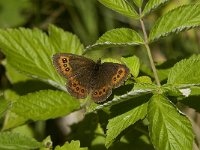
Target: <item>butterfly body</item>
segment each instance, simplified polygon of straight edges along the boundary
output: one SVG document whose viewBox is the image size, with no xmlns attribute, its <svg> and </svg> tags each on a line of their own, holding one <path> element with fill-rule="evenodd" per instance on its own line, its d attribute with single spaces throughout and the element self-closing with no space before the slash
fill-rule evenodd
<svg viewBox="0 0 200 150">
<path fill-rule="evenodd" d="M 129 70 L 125 65 L 121 64 L 114 63 L 108 62 L 101 63 L 101 62 L 100 58 L 96 63 L 92 60 L 82 56 L 66 53 L 58 53 L 53 56 L 53 63 L 56 68 L 61 75 L 68 79 L 66 86 L 69 93 L 73 96 L 77 98 L 86 98 L 90 93 L 92 100 L 97 103 L 105 100 L 110 96 L 112 92 L 112 88 L 114 88 L 118 87 L 126 80 L 129 73 Z"/>
</svg>

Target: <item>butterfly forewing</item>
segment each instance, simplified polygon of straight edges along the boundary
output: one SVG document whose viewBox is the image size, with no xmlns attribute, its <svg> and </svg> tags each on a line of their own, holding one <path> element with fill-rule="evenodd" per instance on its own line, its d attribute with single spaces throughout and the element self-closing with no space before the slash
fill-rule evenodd
<svg viewBox="0 0 200 150">
<path fill-rule="evenodd" d="M 68 78 L 77 74 L 77 73 L 81 73 L 81 71 L 80 69 L 86 68 L 91 69 L 95 64 L 95 62 L 82 56 L 72 54 L 64 53 L 58 53 L 53 56 L 53 63 L 54 65 L 57 69 L 60 74 L 65 77 Z"/>
</svg>

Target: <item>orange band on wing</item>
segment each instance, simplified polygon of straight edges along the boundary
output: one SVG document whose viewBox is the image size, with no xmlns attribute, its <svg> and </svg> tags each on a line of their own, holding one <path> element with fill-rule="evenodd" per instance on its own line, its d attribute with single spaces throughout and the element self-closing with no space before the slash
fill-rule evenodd
<svg viewBox="0 0 200 150">
<path fill-rule="evenodd" d="M 88 92 L 88 91 L 85 87 L 80 85 L 78 81 L 73 78 L 71 78 L 69 79 L 69 83 L 67 87 L 67 88 L 70 93 L 71 94 L 77 98 L 85 98 L 87 96 Z"/>
<path fill-rule="evenodd" d="M 63 56 L 61 56 L 58 60 L 58 64 L 61 72 L 65 75 L 68 76 L 70 76 L 72 72 L 72 69 L 70 65 L 69 64 L 69 57 Z"/>
<path fill-rule="evenodd" d="M 111 81 L 113 86 L 118 85 L 118 83 L 119 83 L 127 76 L 127 72 L 126 72 L 125 68 L 121 67 L 119 69 L 118 67 L 117 73 L 112 77 L 112 81 Z"/>
</svg>

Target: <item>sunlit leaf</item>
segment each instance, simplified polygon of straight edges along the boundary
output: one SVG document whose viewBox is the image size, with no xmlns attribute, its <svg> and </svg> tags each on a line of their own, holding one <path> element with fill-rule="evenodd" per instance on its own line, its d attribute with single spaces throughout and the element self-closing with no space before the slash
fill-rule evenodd
<svg viewBox="0 0 200 150">
<path fill-rule="evenodd" d="M 101 3 L 107 7 L 119 13 L 128 17 L 134 18 L 134 19 L 138 18 L 138 14 L 137 13 L 134 9 L 128 2 L 129 1 L 123 0 L 97 0 Z"/>
<path fill-rule="evenodd" d="M 200 55 L 195 55 L 187 59 L 181 60 L 181 61 L 174 65 L 174 66 L 170 71 L 168 76 L 168 80 L 167 83 L 170 84 L 200 84 L 200 69 L 199 71 L 200 65 Z"/>
<path fill-rule="evenodd" d="M 122 92 L 124 89 L 125 93 L 123 94 L 114 96 L 114 98 L 100 105 L 95 103 L 91 103 L 93 104 L 87 109 L 87 113 L 99 110 L 104 108 L 113 106 L 126 101 L 132 100 L 133 98 L 137 98 L 139 96 L 148 94 L 156 90 L 157 88 L 157 86 L 153 84 L 145 83 L 136 83 L 138 84 L 134 84 L 134 88 L 131 89 L 133 90 L 127 91 L 126 90 L 127 86 L 128 88 L 132 86 L 131 85 L 127 85 L 123 88 Z"/>
<path fill-rule="evenodd" d="M 44 120 L 52 118 L 54 118 L 66 115 L 80 108 L 79 102 L 66 93 L 61 91 L 46 90 L 42 90 L 34 93 L 30 93 L 26 95 L 22 96 L 21 95 L 13 105 L 11 111 L 22 117 L 26 119 L 37 120 Z"/>
<path fill-rule="evenodd" d="M 145 7 L 142 13 L 143 16 L 147 14 L 154 9 L 155 9 L 162 4 L 166 3 L 166 2 L 170 0 L 149 0 L 145 6 Z"/>
<path fill-rule="evenodd" d="M 162 95 L 154 95 L 151 99 L 148 108 L 148 115 L 149 125 L 150 137 L 153 144 L 156 148 L 157 149 L 181 150 L 185 149 L 192 149 L 194 134 L 193 136 L 192 126 L 190 120 L 185 116 L 178 111 L 167 98 Z"/>
<path fill-rule="evenodd" d="M 5 115 L 6 109 L 7 111 L 10 105 L 12 103 L 10 102 L 6 100 L 5 100 L 3 96 L 2 97 L 0 92 L 0 118 L 3 117 L 4 113 Z"/>
<path fill-rule="evenodd" d="M 34 139 L 30 137 L 25 136 L 18 133 L 10 132 L 0 132 L 0 149 L 5 150 L 25 150 L 36 149 L 42 147 L 43 145 Z"/>
<path fill-rule="evenodd" d="M 99 49 L 113 47 L 126 46 L 135 45 L 139 45 L 144 43 L 144 42 L 140 35 L 135 31 L 131 29 L 127 28 L 115 28 L 117 29 L 113 29 L 109 31 L 108 31 L 101 36 L 96 42 L 96 43 L 87 47 L 86 50 L 95 49 Z"/>
<path fill-rule="evenodd" d="M 117 137 L 123 131 L 131 125 L 132 125 L 137 121 L 144 118 L 145 117 L 147 113 L 147 109 L 148 103 L 144 103 L 138 106 L 137 107 L 138 100 L 134 99 L 135 103 L 134 106 L 132 103 L 132 109 L 126 112 L 115 117 L 110 119 L 108 124 L 107 127 L 106 138 L 106 142 L 105 144 L 107 148 L 111 146 L 111 145 Z M 141 100 L 140 98 L 139 100 Z M 129 105 L 130 107 L 130 104 Z"/>
<path fill-rule="evenodd" d="M 137 6 L 137 7 L 141 8 L 143 1 L 144 0 L 132 0 Z"/>
<path fill-rule="evenodd" d="M 63 146 L 57 146 L 56 145 L 55 150 L 88 150 L 88 148 L 81 148 L 80 146 L 80 142 L 78 141 L 73 141 L 73 140 L 69 143 L 70 142 L 66 142 Z"/>
<path fill-rule="evenodd" d="M 189 4 L 191 5 L 186 5 L 176 8 L 162 16 L 156 21 L 153 27 L 150 32 L 149 39 L 149 41 L 153 42 L 152 41 L 161 37 L 166 36 L 172 33 L 177 33 L 183 30 L 184 30 L 196 27 L 200 25 L 200 4 Z"/>
<path fill-rule="evenodd" d="M 54 86 L 56 86 L 64 90 L 65 81 L 56 71 L 56 70 L 52 64 L 52 58 L 53 54 L 60 52 L 64 52 L 80 54 L 83 50 L 83 46 L 77 37 L 71 33 L 65 32 L 63 30 L 51 25 L 49 28 L 49 36 L 40 30 L 38 29 L 27 29 L 23 28 L 15 29 L 0 30 L 0 47 L 2 51 L 6 56 L 8 63 L 17 69 L 18 71 L 23 72 L 27 75 L 31 76 L 31 77 L 39 79 L 48 83 Z"/>
<path fill-rule="evenodd" d="M 140 63 L 139 58 L 135 56 L 131 56 L 131 57 L 122 58 L 122 60 L 127 66 L 130 70 L 130 73 L 135 77 L 137 77 L 139 73 Z"/>
</svg>

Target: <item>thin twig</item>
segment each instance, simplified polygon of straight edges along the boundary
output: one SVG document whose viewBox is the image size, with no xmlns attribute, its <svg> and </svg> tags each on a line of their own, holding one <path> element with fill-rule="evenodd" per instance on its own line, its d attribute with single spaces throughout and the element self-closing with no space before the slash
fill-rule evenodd
<svg viewBox="0 0 200 150">
<path fill-rule="evenodd" d="M 148 44 L 148 38 L 144 24 L 143 20 L 142 19 L 141 17 L 140 19 L 140 21 L 142 29 L 144 36 L 144 38 L 145 42 L 144 40 L 145 44 L 144 42 L 147 51 L 150 62 L 154 75 L 156 83 L 158 86 L 161 86 L 157 72 L 155 65 L 153 61 L 153 58 L 151 54 L 150 48 Z M 141 7 L 139 10 L 140 16 L 141 16 Z"/>
</svg>

